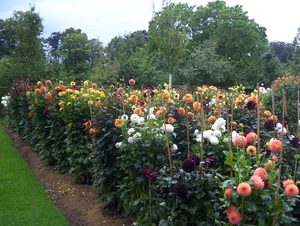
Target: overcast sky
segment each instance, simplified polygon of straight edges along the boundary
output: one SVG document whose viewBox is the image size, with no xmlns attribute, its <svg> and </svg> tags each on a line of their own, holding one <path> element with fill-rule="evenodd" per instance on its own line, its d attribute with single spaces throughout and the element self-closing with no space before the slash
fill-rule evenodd
<svg viewBox="0 0 300 226">
<path fill-rule="evenodd" d="M 43 37 L 49 37 L 52 32 L 63 31 L 68 28 L 72 27 L 76 29 L 80 29 L 87 34 L 89 39 L 98 38 L 106 46 L 114 36 L 122 36 L 127 33 L 139 30 L 148 30 L 148 24 L 153 14 L 152 0 L 0 0 L 0 19 L 4 20 L 12 16 L 14 11 L 28 11 L 31 3 L 36 6 L 36 10 L 43 19 L 43 24 L 44 28 Z M 227 6 L 233 6 L 238 4 L 243 6 L 243 10 L 248 12 L 248 17 L 255 20 L 259 25 L 267 28 L 267 37 L 269 41 L 275 41 L 292 42 L 300 25 L 300 16 L 299 12 L 300 6 L 300 0 L 226 0 Z M 187 3 L 191 6 L 207 5 L 208 0 L 181 0 L 182 3 Z M 155 11 L 161 10 L 161 0 L 154 0 L 155 4 Z M 173 0 L 176 4 L 181 1 Z"/>
</svg>

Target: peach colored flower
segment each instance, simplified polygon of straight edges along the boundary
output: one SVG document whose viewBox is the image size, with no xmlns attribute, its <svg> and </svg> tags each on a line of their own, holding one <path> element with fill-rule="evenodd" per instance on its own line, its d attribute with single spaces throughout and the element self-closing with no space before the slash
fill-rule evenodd
<svg viewBox="0 0 300 226">
<path fill-rule="evenodd" d="M 257 142 L 257 138 L 258 138 L 256 133 L 255 132 L 251 132 L 247 134 L 246 138 L 248 143 L 251 144 L 253 144 L 256 140 Z"/>
<path fill-rule="evenodd" d="M 239 184 L 237 188 L 237 191 L 239 195 L 244 196 L 248 196 L 250 195 L 252 190 L 250 185 L 248 183 L 244 182 L 243 182 Z"/>
<path fill-rule="evenodd" d="M 217 99 L 219 100 L 223 100 L 224 99 L 224 95 L 222 94 L 218 94 Z"/>
<path fill-rule="evenodd" d="M 234 211 L 239 211 L 235 208 L 237 207 L 232 205 L 231 206 L 230 205 L 226 211 L 227 216 L 230 216 L 228 215 Z"/>
<path fill-rule="evenodd" d="M 140 116 L 144 116 L 144 113 L 141 108 L 137 107 L 138 108 L 134 109 L 133 113 L 139 115 Z"/>
<path fill-rule="evenodd" d="M 184 108 L 180 108 L 176 111 L 180 114 L 184 114 L 185 113 L 185 109 Z"/>
<path fill-rule="evenodd" d="M 269 148 L 272 152 L 277 153 L 279 153 L 281 150 L 282 146 L 282 142 L 279 140 L 273 139 L 275 140 L 271 140 L 269 143 Z"/>
<path fill-rule="evenodd" d="M 266 110 L 267 111 L 263 111 L 265 112 L 263 113 L 266 118 L 267 118 L 271 117 L 272 113 L 271 112 Z"/>
<path fill-rule="evenodd" d="M 49 100 L 53 97 L 52 96 L 51 92 L 48 92 L 45 96 L 46 99 Z"/>
<path fill-rule="evenodd" d="M 275 169 L 274 162 L 272 160 L 268 160 L 268 161 L 264 166 L 265 169 L 268 170 L 274 170 Z"/>
<path fill-rule="evenodd" d="M 224 192 L 224 198 L 228 200 L 230 200 L 232 198 L 232 194 L 234 191 L 234 189 L 232 188 L 227 188 Z"/>
<path fill-rule="evenodd" d="M 43 86 L 43 83 L 40 81 L 38 81 L 37 84 L 37 86 Z"/>
<path fill-rule="evenodd" d="M 163 99 L 169 99 L 170 98 L 170 94 L 168 92 L 164 92 L 163 95 Z"/>
<path fill-rule="evenodd" d="M 289 185 L 291 184 L 295 184 L 293 180 L 292 179 L 288 179 L 284 181 L 283 184 L 284 189 L 285 188 Z"/>
<path fill-rule="evenodd" d="M 286 195 L 290 197 L 294 197 L 298 195 L 299 194 L 299 190 L 297 186 L 294 184 L 290 184 L 286 186 L 285 191 Z"/>
<path fill-rule="evenodd" d="M 135 95 L 131 95 L 129 98 L 129 100 L 135 103 L 139 102 L 138 101 L 138 97 Z"/>
<path fill-rule="evenodd" d="M 244 148 L 247 144 L 247 140 L 245 136 L 239 135 L 234 139 L 234 145 L 240 148 Z"/>
<path fill-rule="evenodd" d="M 265 168 L 258 168 L 254 171 L 254 175 L 256 175 L 260 176 L 263 181 L 265 181 L 267 178 L 268 174 Z"/>
<path fill-rule="evenodd" d="M 194 119 L 194 114 L 195 113 L 189 112 L 187 114 L 187 119 L 190 120 Z"/>
<path fill-rule="evenodd" d="M 92 83 L 92 88 L 95 89 L 97 88 L 97 84 L 96 83 Z"/>
<path fill-rule="evenodd" d="M 46 92 L 46 89 L 43 85 L 40 89 L 40 91 L 43 92 L 41 93 Z"/>
<path fill-rule="evenodd" d="M 100 108 L 101 104 L 100 100 L 99 102 L 98 100 L 95 104 L 96 107 L 99 108 Z"/>
<path fill-rule="evenodd" d="M 175 120 L 173 117 L 169 117 L 167 121 L 168 121 L 168 124 L 173 124 Z"/>
<path fill-rule="evenodd" d="M 46 80 L 48 81 L 45 81 L 45 85 L 50 86 L 52 86 L 53 85 L 51 81 L 50 80 Z"/>
<path fill-rule="evenodd" d="M 197 111 L 199 111 L 200 110 L 202 105 L 200 105 L 202 104 L 198 102 L 194 102 L 193 105 L 193 109 Z"/>
<path fill-rule="evenodd" d="M 253 156 L 256 154 L 256 147 L 252 145 L 249 145 L 246 149 L 246 153 L 247 151 L 248 155 Z"/>
<path fill-rule="evenodd" d="M 114 124 L 115 124 L 116 127 L 121 128 L 125 123 L 125 121 L 121 119 L 116 119 Z"/>
<path fill-rule="evenodd" d="M 38 94 L 42 93 L 41 92 L 41 90 L 39 89 L 35 89 L 35 93 Z"/>
<path fill-rule="evenodd" d="M 265 184 L 262 180 L 260 176 L 256 175 L 254 175 L 249 179 L 255 182 L 254 186 L 253 184 L 253 189 L 258 190 L 260 190 L 264 188 Z"/>
<path fill-rule="evenodd" d="M 242 221 L 242 214 L 241 216 L 240 212 L 236 211 L 232 211 L 229 215 L 228 217 L 230 222 L 234 225 L 236 225 L 240 222 Z"/>
<path fill-rule="evenodd" d="M 273 154 L 272 159 L 274 163 L 278 162 L 278 158 L 275 154 L 274 156 Z"/>
<path fill-rule="evenodd" d="M 212 124 L 214 124 L 216 120 L 216 117 L 215 116 L 211 116 L 208 118 L 208 122 Z"/>
<path fill-rule="evenodd" d="M 181 99 L 186 102 L 191 103 L 193 102 L 193 96 L 191 94 L 187 94 Z"/>
<path fill-rule="evenodd" d="M 240 100 L 236 100 L 235 104 L 236 106 L 240 106 L 242 103 L 242 101 Z"/>
</svg>

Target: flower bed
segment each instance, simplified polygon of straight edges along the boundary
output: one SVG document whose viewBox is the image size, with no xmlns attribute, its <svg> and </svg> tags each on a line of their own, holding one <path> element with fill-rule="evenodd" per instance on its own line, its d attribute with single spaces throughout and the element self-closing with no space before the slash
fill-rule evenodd
<svg viewBox="0 0 300 226">
<path fill-rule="evenodd" d="M 290 134 L 285 121 L 280 121 L 272 109 L 266 109 L 263 103 L 265 90 L 259 89 L 248 95 L 241 86 L 232 87 L 227 90 L 220 90 L 216 87 L 210 86 L 197 87 L 194 91 L 172 89 L 167 85 L 153 89 L 134 89 L 134 80 L 130 80 L 128 85 L 104 89 L 89 81 L 83 82 L 80 86 L 75 84 L 54 83 L 50 81 L 40 82 L 34 85 L 19 79 L 6 102 L 10 127 L 15 130 L 40 153 L 42 157 L 62 171 L 74 174 L 77 181 L 81 183 L 91 183 L 102 191 L 101 198 L 104 207 L 111 213 L 121 212 L 125 215 L 136 214 L 136 225 L 228 225 L 233 224 L 276 225 L 282 223 L 291 225 L 298 220 L 295 211 L 300 209 L 295 205 L 298 198 L 298 158 L 299 138 Z M 287 111 L 285 99 L 283 96 L 281 118 L 285 118 Z"/>
</svg>

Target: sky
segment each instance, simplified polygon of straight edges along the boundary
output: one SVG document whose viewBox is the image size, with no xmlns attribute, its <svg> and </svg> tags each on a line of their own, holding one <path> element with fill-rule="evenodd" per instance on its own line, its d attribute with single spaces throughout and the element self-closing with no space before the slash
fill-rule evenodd
<svg viewBox="0 0 300 226">
<path fill-rule="evenodd" d="M 26 11 L 30 9 L 30 4 L 35 5 L 36 11 L 43 19 L 44 32 L 42 36 L 46 38 L 50 36 L 52 32 L 62 32 L 71 27 L 75 29 L 79 29 L 88 36 L 88 39 L 97 38 L 106 46 L 116 35 L 122 37 L 126 34 L 139 30 L 148 30 L 148 23 L 151 19 L 153 15 L 153 2 L 155 11 L 160 11 L 161 7 L 161 0 L 0 0 L 0 19 L 4 20 L 13 16 L 14 11 Z M 243 5 L 243 11 L 247 11 L 249 19 L 254 19 L 259 25 L 267 28 L 267 37 L 270 42 L 275 41 L 282 41 L 286 43 L 291 43 L 296 35 L 300 24 L 299 10 L 300 8 L 300 0 L 275 0 L 271 1 L 267 0 L 225 0 L 228 6 Z M 200 5 L 206 6 L 208 2 L 213 0 L 180 0 L 182 1 L 173 0 L 174 3 L 188 3 L 189 6 Z"/>
</svg>

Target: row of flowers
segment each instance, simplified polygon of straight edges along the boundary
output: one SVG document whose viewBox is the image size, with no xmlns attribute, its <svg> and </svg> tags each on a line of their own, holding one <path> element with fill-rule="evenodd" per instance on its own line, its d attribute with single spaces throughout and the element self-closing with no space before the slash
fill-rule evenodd
<svg viewBox="0 0 300 226">
<path fill-rule="evenodd" d="M 283 222 L 291 224 L 297 220 L 292 212 L 299 192 L 297 185 L 299 137 L 291 135 L 286 127 L 285 114 L 280 119 L 271 113 L 273 109 L 265 109 L 261 98 L 272 90 L 260 87 L 249 95 L 245 94 L 243 86 L 230 87 L 227 91 L 211 86 L 198 87 L 192 91 L 181 89 L 172 89 L 166 84 L 159 88 L 134 89 L 135 81 L 131 79 L 128 84 L 120 84 L 104 89 L 89 81 L 83 82 L 81 87 L 73 83 L 66 85 L 62 82 L 54 83 L 50 80 L 34 85 L 19 79 L 11 90 L 10 98 L 6 99 L 10 127 L 18 132 L 41 153 L 43 157 L 63 171 L 75 174 L 77 181 L 92 184 L 103 191 L 101 198 L 104 206 L 112 213 L 121 212 L 125 215 L 136 213 L 136 225 L 198 225 L 253 224 L 276 225 Z"/>
</svg>

